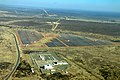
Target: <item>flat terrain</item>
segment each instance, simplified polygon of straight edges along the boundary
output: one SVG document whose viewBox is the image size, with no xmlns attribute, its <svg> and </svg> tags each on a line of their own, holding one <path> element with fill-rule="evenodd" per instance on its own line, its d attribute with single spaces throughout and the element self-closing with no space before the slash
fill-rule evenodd
<svg viewBox="0 0 120 80">
<path fill-rule="evenodd" d="M 27 31 L 22 30 L 24 31 L 19 31 L 17 32 L 20 39 L 23 45 L 31 44 L 37 41 L 38 41 L 44 37 L 42 35 L 35 32 L 36 31 L 31 31 L 25 30 Z"/>
<path fill-rule="evenodd" d="M 118 36 L 120 35 L 120 26 L 119 28 L 120 24 L 120 23 L 112 23 L 96 22 L 83 21 L 71 20 L 65 20 L 63 17 L 60 22 L 60 24 L 57 29 L 58 30 L 68 30 L 70 31 L 85 32 L 99 34 L 105 35 Z M 13 27 L 17 26 L 15 27 L 28 28 L 33 28 L 33 29 L 35 28 L 39 30 L 44 29 L 49 29 L 49 31 L 52 27 L 53 26 L 47 23 L 48 22 L 56 22 L 58 19 L 47 17 L 47 18 L 41 15 L 41 16 L 39 15 L 35 17 L 34 15 L 32 16 L 25 16 L 24 14 L 4 13 L 5 14 L 1 13 L 4 14 L 0 16 L 0 25 L 4 25 L 12 27 Z M 6 15 L 6 17 L 3 16 Z M 13 15 L 8 15 L 11 14 Z M 58 16 L 57 18 L 59 18 Z M 19 21 L 20 20 L 22 21 Z"/>
<path fill-rule="evenodd" d="M 71 34 L 56 34 L 46 35 L 51 33 L 45 33 L 47 34 L 40 33 L 36 31 L 37 32 L 33 31 L 25 30 L 20 30 L 22 31 L 18 31 L 16 32 L 18 36 L 19 40 L 19 43 L 20 41 L 21 45 L 25 46 L 28 46 L 32 44 L 34 45 L 35 48 L 35 45 L 33 44 L 38 44 L 38 45 L 42 44 L 47 46 L 48 47 L 70 47 L 68 46 L 72 47 L 85 46 L 89 46 L 104 45 L 109 45 L 113 44 L 109 41 L 101 40 L 93 38 L 81 36 L 79 36 Z M 48 40 L 45 42 L 44 43 L 43 42 L 44 40 Z"/>
<path fill-rule="evenodd" d="M 50 48 L 47 50 L 52 51 L 56 51 L 54 52 L 59 53 L 58 56 L 62 57 L 67 60 L 70 65 L 70 68 L 67 69 L 68 73 L 68 75 L 72 75 L 71 76 L 71 77 L 69 76 L 69 80 L 80 80 L 78 79 L 86 80 L 90 80 L 88 79 L 95 80 L 99 80 L 104 78 L 104 80 L 106 76 L 107 77 L 106 80 L 117 80 L 115 79 L 119 80 L 120 79 L 119 75 L 120 71 L 120 46 L 100 46 L 102 47 L 98 46 L 100 47 L 95 47 L 73 48 Z M 103 74 L 102 72 L 103 69 Z M 43 48 L 42 50 L 44 50 Z M 117 75 L 114 75 L 115 74 Z"/>
<path fill-rule="evenodd" d="M 59 27 L 60 29 L 74 31 L 78 31 L 92 33 L 100 34 L 104 35 L 119 36 L 120 34 L 119 29 L 120 31 L 120 26 L 119 28 L 120 24 L 112 23 L 105 23 L 91 22 L 77 21 L 67 21 L 63 20 L 62 22 L 61 20 L 61 25 Z"/>
<path fill-rule="evenodd" d="M 119 28 L 120 24 L 118 23 L 108 23 L 92 22 L 79 21 L 71 20 L 66 20 L 62 19 L 64 20 L 61 19 L 60 24 L 57 29 L 60 30 L 64 30 L 75 31 L 80 32 L 78 31 L 83 32 L 93 33 L 105 35 L 118 36 L 120 35 L 120 26 Z M 48 19 L 50 18 L 43 19 L 43 20 L 42 22 L 42 18 L 36 19 L 33 18 L 29 19 L 26 18 L 25 20 L 30 20 L 28 21 L 22 21 L 10 23 L 9 26 L 17 26 L 22 28 L 23 27 L 29 28 L 44 29 L 49 29 L 49 31 L 52 27 L 52 25 L 45 23 L 48 22 L 54 22 L 58 20 L 59 19 Z M 6 22 L 4 23 L 3 21 L 3 24 L 6 24 Z M 15 20 L 17 19 L 12 19 Z"/>
<path fill-rule="evenodd" d="M 10 72 L 12 68 L 13 67 L 15 62 L 16 62 L 17 57 L 16 48 L 13 35 L 11 35 L 7 30 L 9 29 L 6 29 L 0 28 L 0 77 L 1 75 L 0 79 L 4 79 Z"/>
<path fill-rule="evenodd" d="M 0 79 L 3 79 L 9 73 L 13 66 L 16 60 L 16 51 L 14 39 L 12 35 L 8 32 L 12 29 L 17 32 L 16 35 L 18 39 L 20 45 L 19 47 L 22 55 L 21 58 L 21 62 L 24 61 L 24 64 L 20 65 L 13 76 L 14 80 L 32 80 L 30 79 L 37 80 L 50 80 L 48 79 L 55 80 L 120 80 L 120 27 L 120 23 L 115 23 L 113 22 L 111 23 L 97 22 L 81 21 L 65 19 L 64 20 L 63 16 L 51 17 L 47 16 L 42 12 L 38 14 L 39 10 L 35 10 L 38 11 L 38 12 L 34 12 L 34 10 L 30 11 L 29 10 L 25 11 L 21 9 L 18 9 L 18 15 L 14 10 L 10 9 L 10 10 L 2 12 L 0 16 L 0 25 L 2 25 L 6 27 L 7 28 L 1 28 L 0 31 Z M 33 63 L 30 55 L 24 52 L 28 53 L 31 51 L 45 51 L 52 52 L 56 53 L 56 55 L 64 59 L 69 63 L 70 67 L 65 70 L 68 72 L 59 72 L 61 73 L 47 75 L 40 72 L 40 68 L 36 68 Z M 48 23 L 57 21 L 60 17 L 61 18 L 60 23 L 56 30 L 53 32 L 51 32 L 52 25 Z M 37 61 L 40 66 L 41 62 L 39 64 L 39 57 L 37 53 L 36 55 L 32 55 Z M 31 67 L 34 68 L 35 73 L 33 74 L 31 71 Z M 26 69 L 26 65 L 27 63 L 27 67 Z"/>
</svg>

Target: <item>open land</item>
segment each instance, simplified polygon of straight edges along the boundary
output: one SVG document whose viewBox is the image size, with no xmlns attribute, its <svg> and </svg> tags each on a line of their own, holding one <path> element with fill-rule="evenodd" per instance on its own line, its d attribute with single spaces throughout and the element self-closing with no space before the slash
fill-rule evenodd
<svg viewBox="0 0 120 80">
<path fill-rule="evenodd" d="M 0 77 L 1 75 L 0 79 L 5 79 L 5 77 L 9 74 L 13 67 L 15 62 L 16 62 L 17 56 L 16 48 L 14 39 L 13 35 L 9 33 L 7 28 L 3 28 L 3 30 L 1 27 L 0 32 Z"/>
<path fill-rule="evenodd" d="M 14 39 L 12 35 L 7 31 L 9 31 L 15 34 L 17 38 L 18 39 L 21 57 L 20 63 L 12 76 L 12 79 L 17 80 L 31 80 L 29 79 L 38 80 L 38 79 L 45 80 L 119 80 L 120 70 L 120 24 L 112 22 L 112 23 L 97 22 L 81 21 L 69 19 L 64 19 L 63 16 L 51 17 L 47 16 L 41 12 L 39 15 L 36 15 L 37 11 L 36 13 L 28 13 L 27 15 L 26 11 L 25 11 L 18 9 L 18 13 L 12 12 L 11 13 L 7 12 L 1 13 L 0 20 L 0 25 L 5 26 L 0 28 L 0 75 L 2 75 L 2 79 L 4 79 L 9 73 L 13 66 L 16 60 L 16 49 Z M 60 23 L 56 30 L 54 31 L 51 30 L 52 26 L 52 22 L 56 22 L 59 18 L 61 18 Z M 50 71 L 51 70 L 44 70 L 45 66 L 51 66 L 51 65 L 56 67 Z M 63 66 L 64 62 L 68 64 L 68 65 Z M 62 66 L 57 64 L 57 63 L 62 64 Z M 32 12 L 28 10 L 27 12 Z M 9 10 L 7 11 L 11 11 L 13 10 Z M 60 62 L 63 61 L 62 63 Z M 2 63 L 7 63 L 5 64 Z"/>
</svg>

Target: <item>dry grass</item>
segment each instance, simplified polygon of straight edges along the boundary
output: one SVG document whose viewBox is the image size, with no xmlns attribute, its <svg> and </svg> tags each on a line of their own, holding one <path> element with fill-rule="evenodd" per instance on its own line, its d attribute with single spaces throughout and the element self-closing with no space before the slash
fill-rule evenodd
<svg viewBox="0 0 120 80">
<path fill-rule="evenodd" d="M 3 76 L 1 77 L 0 78 L 0 79 L 4 78 L 7 74 L 8 76 L 8 74 L 11 70 L 14 65 L 15 61 L 16 63 L 17 56 L 15 44 L 13 35 L 11 35 L 8 31 L 7 33 L 7 29 L 2 29 L 1 27 L 0 32 L 0 64 L 2 64 L 0 67 L 1 73 L 0 71 L 0 76 Z M 1 68 L 5 66 L 6 66 L 5 68 Z"/>
<path fill-rule="evenodd" d="M 113 70 L 117 69 L 120 70 L 120 46 L 118 45 L 113 45 L 111 46 L 100 46 L 86 47 L 80 48 L 82 47 L 72 48 L 56 48 L 50 49 L 52 48 L 48 49 L 51 51 L 60 52 L 60 54 L 57 54 L 60 56 L 66 59 L 71 66 L 71 67 L 67 69 L 68 73 L 68 74 L 72 74 L 74 76 L 70 79 L 73 80 L 96 80 L 103 79 L 99 70 L 106 65 L 113 66 L 114 66 L 118 67 Z M 112 80 L 111 78 L 110 80 Z"/>
</svg>

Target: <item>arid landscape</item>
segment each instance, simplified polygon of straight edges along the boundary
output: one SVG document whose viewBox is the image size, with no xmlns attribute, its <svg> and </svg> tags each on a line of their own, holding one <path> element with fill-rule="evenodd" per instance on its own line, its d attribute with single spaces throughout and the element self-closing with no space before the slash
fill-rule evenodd
<svg viewBox="0 0 120 80">
<path fill-rule="evenodd" d="M 61 10 L 41 9 L 33 9 L 21 8 L 17 7 L 13 8 L 0 7 L 0 63 L 0 80 L 120 80 L 120 24 L 120 20 L 115 18 L 106 19 L 106 17 L 102 17 L 102 21 L 101 19 L 97 20 L 99 17 L 94 16 L 93 18 L 89 19 L 87 19 L 81 16 L 76 15 L 71 10 L 69 14 Z M 74 12 L 78 14 L 79 11 Z M 69 15 L 71 14 L 72 16 Z"/>
<path fill-rule="evenodd" d="M 14 38 L 12 34 L 10 33 L 8 28 L 1 27 L 0 30 L 0 77 L 1 75 L 0 79 L 3 79 L 9 74 L 13 67 L 15 62 L 16 62 L 17 57 L 17 53 L 16 55 L 17 51 L 16 50 Z"/>
</svg>

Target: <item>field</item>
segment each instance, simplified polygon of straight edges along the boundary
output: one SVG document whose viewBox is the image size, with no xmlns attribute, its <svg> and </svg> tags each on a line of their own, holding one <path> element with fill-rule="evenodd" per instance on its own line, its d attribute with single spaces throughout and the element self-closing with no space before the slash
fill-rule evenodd
<svg viewBox="0 0 120 80">
<path fill-rule="evenodd" d="M 51 42 L 46 43 L 47 46 L 50 47 L 60 47 L 73 46 L 89 46 L 102 45 L 109 45 L 112 43 L 108 41 L 98 40 L 97 40 L 93 38 L 89 38 L 81 36 L 71 35 L 73 34 L 61 34 L 57 37 L 52 39 Z"/>
<path fill-rule="evenodd" d="M 101 20 L 98 18 L 104 18 L 100 21 L 102 22 L 98 22 L 97 21 L 95 22 L 84 21 L 83 16 L 80 16 L 80 15 L 84 15 L 82 14 L 78 12 L 75 11 L 75 13 L 74 12 L 68 10 L 68 12 L 64 11 L 61 12 L 61 10 L 52 10 L 52 11 L 48 9 L 48 10 L 51 14 L 55 14 L 51 12 L 56 12 L 54 13 L 59 14 L 55 17 L 46 17 L 46 15 L 43 10 L 39 9 L 35 9 L 35 10 L 33 9 L 27 10 L 23 8 L 21 9 L 22 8 L 18 9 L 20 8 L 15 8 L 13 9 L 9 9 L 5 10 L 3 9 L 4 12 L 1 12 L 0 15 L 1 13 L 0 17 L 0 21 L 2 21 L 4 22 L 0 24 L 2 25 L 3 24 L 7 26 L 13 25 L 12 26 L 12 27 L 16 27 L 17 26 L 27 28 L 35 28 L 39 30 L 44 29 L 49 29 L 47 30 L 51 29 L 51 25 L 50 25 L 45 22 L 54 22 L 58 20 L 58 18 L 61 18 L 60 24 L 61 23 L 57 29 L 58 30 L 68 30 L 72 31 L 85 32 L 99 34 L 115 36 L 119 36 L 120 34 L 120 26 L 119 28 L 120 24 L 118 23 L 109 23 L 109 21 L 118 21 L 119 23 L 119 17 L 120 17 L 118 13 L 116 15 L 114 14 L 114 18 L 112 18 L 113 17 L 112 14 L 114 13 L 110 14 L 109 16 L 111 15 L 111 17 L 109 17 L 106 15 L 109 15 L 108 14 L 103 12 L 103 14 L 106 14 L 105 16 L 102 15 L 98 12 L 96 15 L 99 14 L 97 17 L 98 21 Z M 75 14 L 78 13 L 79 13 L 79 18 L 82 19 L 83 19 L 83 21 L 71 20 L 65 20 L 65 15 L 72 18 L 73 17 L 73 18 L 77 15 L 78 18 L 78 14 Z M 17 20 L 22 20 L 24 21 L 17 22 L 12 23 L 10 24 L 6 24 L 6 22 L 11 21 L 15 21 Z M 88 14 L 90 18 L 95 18 L 96 16 L 91 16 L 88 11 L 87 15 L 86 13 L 86 12 L 83 11 L 84 14 L 86 14 L 86 17 Z M 94 12 L 90 12 L 91 14 L 95 14 L 95 13 Z M 104 21 L 108 21 L 108 23 L 104 23 Z M 25 21 L 23 20 L 28 20 L 30 21 Z M 17 11 L 18 13 L 14 12 Z M 106 16 L 108 18 L 104 17 Z M 74 16 L 70 16 L 71 15 L 72 15 Z M 88 20 L 88 18 L 86 19 Z M 33 12 L 34 11 L 36 12 Z"/>
<path fill-rule="evenodd" d="M 19 36 L 18 34 L 19 38 L 20 36 L 20 40 L 21 40 L 23 45 L 31 44 L 43 38 L 42 34 L 39 34 L 33 31 L 18 31 Z"/>
<path fill-rule="evenodd" d="M 33 26 L 37 26 L 41 25 L 41 24 L 31 21 L 21 21 L 19 22 L 15 22 L 8 25 L 14 25 L 26 27 Z"/>
<path fill-rule="evenodd" d="M 17 57 L 16 48 L 14 39 L 13 35 L 10 34 L 7 30 L 8 29 L 1 28 L 0 31 L 0 80 L 4 80 L 5 78 L 10 72 L 16 61 Z"/>
<path fill-rule="evenodd" d="M 88 37 L 79 36 L 71 34 L 52 34 L 51 36 L 47 36 L 47 35 L 48 34 L 44 34 L 38 33 L 34 31 L 30 31 L 20 30 L 22 31 L 18 31 L 18 38 L 19 36 L 21 43 L 22 41 L 22 45 L 26 45 L 27 47 L 27 45 L 35 43 L 36 44 L 41 45 L 39 44 L 44 44 L 48 46 L 49 47 L 68 47 L 68 46 L 72 47 L 83 46 L 88 46 L 103 45 L 111 45 L 112 43 L 108 41 L 100 40 Z M 43 38 L 43 34 L 44 36 L 45 36 L 47 37 L 44 37 Z M 55 37 L 53 36 L 56 35 Z"/>
<path fill-rule="evenodd" d="M 115 36 L 119 36 L 120 34 L 119 30 L 120 32 L 120 24 L 116 23 L 108 23 L 92 22 L 77 21 L 71 20 L 61 20 L 61 24 L 58 26 L 57 30 L 67 30 L 71 31 L 84 32 L 93 33 L 105 35 Z M 36 17 L 36 19 L 32 18 L 28 19 L 31 21 L 27 21 L 15 22 L 7 25 L 9 25 L 22 27 L 31 28 L 35 28 L 39 30 L 44 29 L 45 29 L 49 30 L 53 27 L 45 22 L 53 22 L 59 20 L 57 19 L 43 19 L 43 20 L 42 22 L 42 18 L 37 19 Z M 24 19 L 28 20 L 27 18 Z"/>
<path fill-rule="evenodd" d="M 69 35 L 63 34 L 61 34 L 61 35 L 57 37 L 63 42 L 69 46 L 87 46 L 100 45 L 106 45 L 111 43 L 100 40 L 94 40 L 96 39 L 91 40 L 88 38 L 81 36 L 72 35 L 68 34 Z"/>
<path fill-rule="evenodd" d="M 60 24 L 59 29 L 65 30 L 78 31 L 92 33 L 103 34 L 104 35 L 119 36 L 120 35 L 120 31 L 119 33 L 120 30 L 120 26 L 119 28 L 120 24 L 113 23 L 115 24 L 111 23 L 103 23 L 91 22 L 77 21 L 67 21 L 63 20 L 62 22 L 61 20 L 61 26 Z"/>
<path fill-rule="evenodd" d="M 27 31 L 22 30 L 20 31 L 18 31 L 18 36 L 20 39 L 23 45 L 28 45 L 33 43 L 40 44 L 42 43 L 45 44 L 49 47 L 61 47 L 76 46 L 88 46 L 103 45 L 108 45 L 112 44 L 111 42 L 107 41 L 99 40 L 92 38 L 80 36 L 69 34 L 53 34 L 50 36 L 46 36 L 48 34 L 44 34 L 46 37 L 44 39 L 43 35 L 34 31 L 29 31 L 25 30 Z M 43 43 L 43 41 L 47 40 L 48 39 L 50 38 L 51 38 L 51 39 Z M 41 43 L 37 43 L 37 41 L 41 42 Z M 55 37 L 52 35 L 56 35 Z"/>
<path fill-rule="evenodd" d="M 45 44 L 49 47 L 65 47 L 65 45 L 59 41 L 59 40 L 54 38 L 55 39 L 50 40 L 52 41 Z"/>
</svg>

